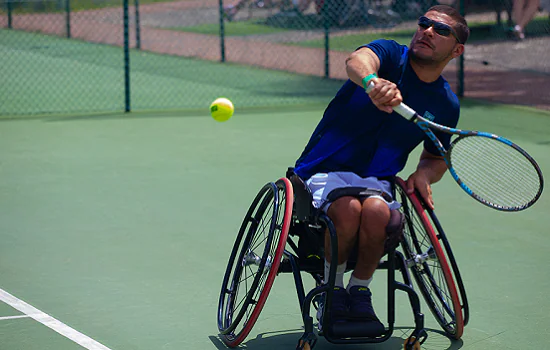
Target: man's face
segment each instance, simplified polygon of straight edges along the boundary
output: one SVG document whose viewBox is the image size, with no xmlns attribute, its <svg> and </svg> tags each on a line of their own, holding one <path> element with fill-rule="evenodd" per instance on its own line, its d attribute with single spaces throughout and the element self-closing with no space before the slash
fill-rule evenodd
<svg viewBox="0 0 550 350">
<path fill-rule="evenodd" d="M 413 59 L 425 63 L 436 63 L 435 64 L 443 62 L 448 59 L 456 57 L 455 49 L 456 45 L 460 45 L 452 34 L 445 36 L 437 33 L 436 29 L 433 25 L 426 28 L 418 26 L 417 30 L 411 41 L 410 49 Z M 445 24 L 453 28 L 455 21 L 447 15 L 437 12 L 431 11 L 423 15 L 430 20 Z"/>
</svg>

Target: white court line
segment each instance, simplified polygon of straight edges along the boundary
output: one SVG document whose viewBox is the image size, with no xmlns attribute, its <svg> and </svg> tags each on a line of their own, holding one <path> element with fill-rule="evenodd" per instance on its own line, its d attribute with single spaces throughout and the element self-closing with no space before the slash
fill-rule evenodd
<svg viewBox="0 0 550 350">
<path fill-rule="evenodd" d="M 85 348 L 91 350 L 112 350 L 107 347 L 70 327 L 60 321 L 41 311 L 1 289 L 0 290 L 0 300 L 21 312 L 55 331 Z"/>
<path fill-rule="evenodd" d="M 8 316 L 0 317 L 0 321 L 5 320 L 15 319 L 22 318 L 27 318 L 31 316 L 28 315 L 19 315 L 15 316 Z"/>
</svg>

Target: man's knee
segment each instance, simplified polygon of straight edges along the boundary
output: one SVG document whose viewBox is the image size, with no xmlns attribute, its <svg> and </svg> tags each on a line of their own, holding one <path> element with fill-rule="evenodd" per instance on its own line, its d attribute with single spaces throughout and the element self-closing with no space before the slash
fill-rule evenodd
<svg viewBox="0 0 550 350">
<path fill-rule="evenodd" d="M 386 252 L 391 249 L 395 249 L 403 239 L 403 232 L 405 223 L 405 219 L 403 214 L 398 210 L 391 210 L 390 220 L 386 228 L 386 232 L 387 236 L 385 243 L 385 250 Z"/>
<path fill-rule="evenodd" d="M 360 234 L 365 236 L 366 240 L 365 242 L 379 246 L 383 245 L 386 238 L 386 228 L 390 219 L 390 211 L 386 202 L 378 198 L 370 197 L 363 202 L 361 222 Z"/>
<path fill-rule="evenodd" d="M 346 232 L 357 232 L 360 223 L 360 219 L 362 208 L 360 201 L 354 197 L 346 196 L 338 199 L 332 203 L 327 212 L 327 213 L 337 228 Z"/>
<path fill-rule="evenodd" d="M 362 217 L 366 225 L 376 225 L 381 228 L 386 226 L 389 221 L 390 217 L 390 210 L 387 203 L 383 200 L 379 198 L 373 197 L 369 197 L 363 202 L 362 209 Z"/>
</svg>

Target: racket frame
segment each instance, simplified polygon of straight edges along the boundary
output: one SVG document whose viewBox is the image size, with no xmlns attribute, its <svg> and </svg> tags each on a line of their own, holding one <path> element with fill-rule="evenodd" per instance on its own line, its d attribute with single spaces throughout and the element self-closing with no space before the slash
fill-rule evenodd
<svg viewBox="0 0 550 350">
<path fill-rule="evenodd" d="M 503 137 L 490 133 L 478 131 L 462 130 L 441 125 L 433 122 L 419 115 L 413 111 L 414 114 L 408 119 L 417 125 L 428 137 L 436 147 L 443 158 L 452 177 L 463 190 L 469 195 L 481 203 L 496 210 L 513 212 L 523 210 L 533 205 L 538 200 L 542 193 L 544 183 L 541 170 L 536 162 L 528 153 L 511 141 Z M 505 206 L 491 202 L 478 195 L 469 188 L 460 178 L 454 169 L 450 157 L 452 151 L 453 145 L 463 138 L 472 136 L 483 137 L 495 140 L 513 148 L 520 153 L 529 161 L 536 171 L 539 179 L 539 189 L 537 193 L 529 202 L 519 206 Z M 448 151 L 444 148 L 441 142 L 437 137 L 432 130 L 436 130 L 457 136 L 459 137 L 453 140 Z"/>
<path fill-rule="evenodd" d="M 481 203 L 491 208 L 502 211 L 511 212 L 521 211 L 533 205 L 540 197 L 542 193 L 544 185 L 543 177 L 540 168 L 534 159 L 524 150 L 514 143 L 507 139 L 497 135 L 485 132 L 465 130 L 444 126 L 431 121 L 421 116 L 414 110 L 405 104 L 401 103 L 393 108 L 394 111 L 410 121 L 415 123 L 428 137 L 436 147 L 443 158 L 452 177 L 463 190 L 469 195 Z M 489 138 L 503 143 L 513 148 L 524 156 L 533 166 L 537 173 L 539 180 L 539 189 L 537 193 L 529 202 L 519 206 L 504 206 L 489 201 L 481 197 L 471 190 L 467 185 L 463 183 L 454 169 L 450 157 L 453 147 L 459 140 L 469 136 L 476 136 Z M 446 133 L 460 136 L 452 141 L 451 145 L 447 151 L 441 142 L 436 136 L 432 130 L 437 130 Z M 366 90 L 368 94 L 374 87 L 374 83 L 370 82 Z"/>
</svg>

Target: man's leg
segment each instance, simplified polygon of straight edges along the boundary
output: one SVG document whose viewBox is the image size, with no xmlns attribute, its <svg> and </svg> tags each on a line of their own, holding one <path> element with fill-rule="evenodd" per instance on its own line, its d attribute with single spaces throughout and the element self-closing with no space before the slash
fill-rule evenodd
<svg viewBox="0 0 550 350">
<path fill-rule="evenodd" d="M 524 0 L 513 0 L 512 15 L 512 19 L 515 24 L 518 24 L 523 14 L 524 10 Z"/>
<path fill-rule="evenodd" d="M 521 18 L 519 19 L 517 24 L 522 28 L 522 31 L 524 31 L 527 25 L 534 17 L 538 11 L 540 5 L 540 1 L 538 0 L 528 0 L 524 8 L 524 10 Z"/>
<path fill-rule="evenodd" d="M 338 239 L 338 260 L 333 260 L 331 254 L 331 240 L 328 231 L 325 234 L 325 264 L 324 283 L 328 283 L 330 267 L 332 263 L 337 264 L 336 271 L 336 275 L 331 308 L 334 319 L 346 318 L 349 312 L 348 301 L 349 296 L 345 288 L 343 279 L 348 258 L 353 247 L 357 240 L 357 234 L 359 229 L 362 206 L 359 200 L 353 197 L 346 196 L 338 199 L 331 204 L 327 212 L 335 227 Z"/>
<path fill-rule="evenodd" d="M 390 216 L 390 210 L 386 202 L 378 198 L 370 198 L 366 199 L 363 203 L 361 215 L 361 220 L 358 239 L 358 261 L 353 275 L 359 279 L 366 280 L 370 279 L 373 275 L 378 266 L 380 260 L 384 253 L 384 244 L 386 237 L 386 228 L 389 222 Z"/>
<path fill-rule="evenodd" d="M 357 235 L 360 226 L 362 207 L 360 201 L 354 197 L 345 196 L 338 199 L 332 203 L 327 212 L 335 227 L 338 237 L 338 259 L 337 264 L 341 264 L 347 261 L 349 255 L 357 239 Z M 332 263 L 330 239 L 328 231 L 325 236 L 325 257 L 328 262 Z"/>
<path fill-rule="evenodd" d="M 369 287 L 373 275 L 379 264 L 380 260 L 384 253 L 384 245 L 386 237 L 386 228 L 389 222 L 390 216 L 390 210 L 386 202 L 378 198 L 370 197 L 363 202 L 358 241 L 358 258 L 355 270 L 352 274 L 347 289 L 350 296 L 350 317 L 358 319 L 367 319 L 378 321 L 372 306 L 371 293 Z"/>
</svg>

